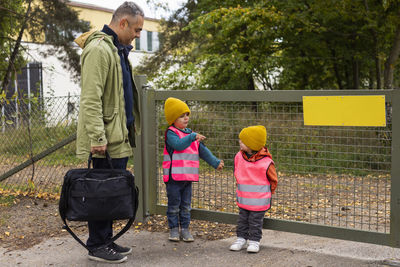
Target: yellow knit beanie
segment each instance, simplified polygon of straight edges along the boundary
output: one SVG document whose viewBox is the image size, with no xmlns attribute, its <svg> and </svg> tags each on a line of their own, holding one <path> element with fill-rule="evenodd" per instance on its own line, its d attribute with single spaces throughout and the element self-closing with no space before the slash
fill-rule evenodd
<svg viewBox="0 0 400 267">
<path fill-rule="evenodd" d="M 248 147 L 252 150 L 254 151 L 258 151 L 265 146 L 267 137 L 267 132 L 265 127 L 261 125 L 256 125 L 258 126 L 250 126 L 246 128 L 242 129 L 242 130 L 239 135 L 240 140 Z"/>
<path fill-rule="evenodd" d="M 165 102 L 164 107 L 164 111 L 166 119 L 169 125 L 173 124 L 177 118 L 179 118 L 182 114 L 186 113 L 190 114 L 190 110 L 186 103 L 177 98 L 169 97 Z"/>
</svg>

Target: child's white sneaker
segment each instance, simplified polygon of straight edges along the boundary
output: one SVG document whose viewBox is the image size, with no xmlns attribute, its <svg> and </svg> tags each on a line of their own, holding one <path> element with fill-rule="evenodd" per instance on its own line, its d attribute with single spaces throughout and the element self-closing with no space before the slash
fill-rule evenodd
<svg viewBox="0 0 400 267">
<path fill-rule="evenodd" d="M 255 253 L 259 252 L 259 246 L 260 242 L 249 240 L 248 246 L 247 248 L 247 252 L 251 253 Z"/>
<path fill-rule="evenodd" d="M 230 250 L 233 251 L 239 251 L 243 248 L 246 243 L 246 240 L 244 238 L 238 237 L 236 241 L 230 246 Z"/>
</svg>

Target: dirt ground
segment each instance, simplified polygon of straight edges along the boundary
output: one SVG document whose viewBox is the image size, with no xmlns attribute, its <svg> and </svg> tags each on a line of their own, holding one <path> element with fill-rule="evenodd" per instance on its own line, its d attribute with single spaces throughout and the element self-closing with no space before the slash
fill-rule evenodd
<svg viewBox="0 0 400 267">
<path fill-rule="evenodd" d="M 19 249 L 23 250 L 31 247 L 51 237 L 68 235 L 67 231 L 61 228 L 63 224 L 58 213 L 58 200 L 46 200 L 38 198 L 22 197 L 17 197 L 11 201 L 10 205 L 0 205 L 0 246 L 10 251 Z M 197 238 L 209 240 L 213 240 L 225 238 L 235 235 L 235 225 L 231 225 L 197 220 L 192 220 L 191 224 L 192 234 Z M 146 230 L 152 232 L 168 232 L 166 216 L 159 215 L 155 215 L 149 217 L 145 223 L 135 223 L 132 227 L 137 231 Z M 71 227 L 78 235 L 87 233 L 86 222 L 72 222 Z M 114 223 L 115 230 L 121 229 L 125 222 L 121 221 Z"/>
</svg>

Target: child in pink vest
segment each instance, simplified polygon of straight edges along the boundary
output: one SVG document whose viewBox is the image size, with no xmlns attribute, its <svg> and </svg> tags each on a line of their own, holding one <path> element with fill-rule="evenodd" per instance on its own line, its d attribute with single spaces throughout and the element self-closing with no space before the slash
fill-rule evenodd
<svg viewBox="0 0 400 267">
<path fill-rule="evenodd" d="M 206 137 L 187 128 L 189 120 L 190 110 L 186 103 L 176 98 L 169 97 L 165 102 L 164 108 L 165 116 L 169 126 L 165 134 L 165 145 L 163 155 L 163 179 L 166 185 L 168 201 L 167 216 L 170 230 L 169 241 L 178 241 L 181 239 L 186 242 L 192 242 L 194 239 L 189 230 L 192 189 L 192 182 L 197 182 L 199 179 L 199 158 L 201 158 L 216 169 L 220 170 L 224 167 L 224 162 L 213 155 L 210 151 L 202 142 Z"/>
<path fill-rule="evenodd" d="M 240 150 L 236 155 L 234 161 L 234 173 L 237 184 L 237 204 L 239 208 L 239 216 L 237 228 L 237 240 L 230 246 L 230 250 L 235 251 L 240 251 L 248 241 L 247 252 L 256 253 L 259 251 L 259 246 L 262 235 L 263 220 L 266 212 L 270 207 L 271 203 L 271 194 L 274 194 L 277 184 L 277 176 L 276 171 L 272 157 L 265 145 L 267 136 L 266 130 L 264 126 L 258 125 L 245 128 L 240 132 L 239 137 Z"/>
</svg>

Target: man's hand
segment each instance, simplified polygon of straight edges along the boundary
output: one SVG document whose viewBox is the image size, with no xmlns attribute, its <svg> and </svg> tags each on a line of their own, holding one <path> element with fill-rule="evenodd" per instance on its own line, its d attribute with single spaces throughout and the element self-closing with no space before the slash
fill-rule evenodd
<svg viewBox="0 0 400 267">
<path fill-rule="evenodd" d="M 219 166 L 218 164 L 217 170 L 222 170 L 224 166 L 224 162 L 225 161 L 221 160 Z"/>
<path fill-rule="evenodd" d="M 204 140 L 205 138 L 206 140 L 206 137 L 198 133 L 196 133 L 196 140 L 199 141 L 199 142 Z"/>
<path fill-rule="evenodd" d="M 91 153 L 94 154 L 105 155 L 105 151 L 107 150 L 107 145 L 102 145 L 104 146 L 92 146 L 91 149 Z"/>
</svg>

